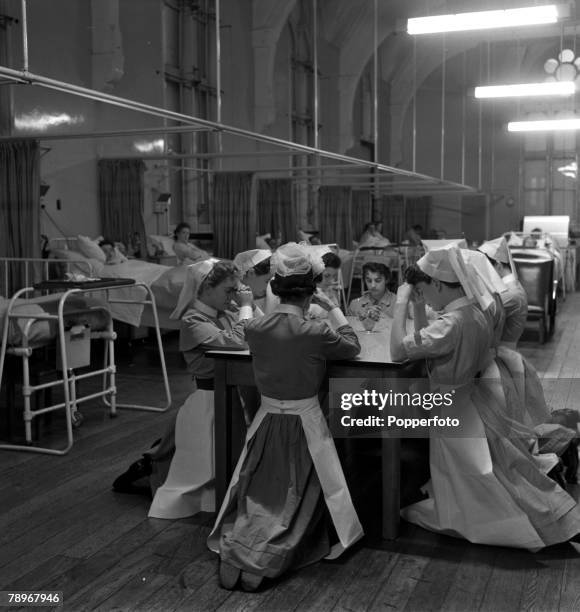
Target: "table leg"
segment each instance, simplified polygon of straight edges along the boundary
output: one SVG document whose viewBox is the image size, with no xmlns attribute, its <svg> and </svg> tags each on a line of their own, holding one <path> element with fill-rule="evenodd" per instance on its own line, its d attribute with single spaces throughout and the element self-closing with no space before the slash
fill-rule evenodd
<svg viewBox="0 0 580 612">
<path fill-rule="evenodd" d="M 214 395 L 215 417 L 215 478 L 216 512 L 218 512 L 226 493 L 231 473 L 231 412 L 232 388 L 226 384 L 226 372 L 227 364 L 225 360 L 215 360 L 215 388 Z"/>
<path fill-rule="evenodd" d="M 394 539 L 398 536 L 399 525 L 400 503 L 400 439 L 387 437 L 382 439 L 382 534 L 384 539 Z"/>
</svg>

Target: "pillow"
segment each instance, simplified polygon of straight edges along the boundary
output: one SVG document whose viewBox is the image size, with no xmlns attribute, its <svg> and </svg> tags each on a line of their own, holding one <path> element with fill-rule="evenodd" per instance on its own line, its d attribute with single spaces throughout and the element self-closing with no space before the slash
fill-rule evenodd
<svg viewBox="0 0 580 612">
<path fill-rule="evenodd" d="M 271 234 L 264 234 L 266 235 L 258 236 L 256 237 L 256 241 L 255 245 L 257 249 L 271 250 L 270 246 L 266 240 L 271 238 Z"/>
<path fill-rule="evenodd" d="M 81 274 L 88 276 L 92 273 L 96 278 L 101 275 L 103 268 L 103 262 L 92 258 L 87 258 L 80 253 L 75 251 L 71 251 L 67 249 L 52 249 L 50 253 L 50 259 L 64 260 L 74 262 L 69 265 L 63 264 L 54 264 L 59 268 L 55 270 L 51 270 L 51 278 L 63 278 L 67 271 Z"/>
<path fill-rule="evenodd" d="M 298 235 L 299 241 L 303 241 L 309 243 L 310 239 L 315 234 L 308 233 L 301 230 L 298 230 Z"/>
<path fill-rule="evenodd" d="M 170 256 L 175 256 L 175 252 L 173 246 L 175 242 L 173 236 L 150 235 L 149 237 L 151 241 L 158 251 Z"/>
<path fill-rule="evenodd" d="M 103 263 L 104 264 L 106 260 L 105 254 L 97 243 L 86 236 L 78 235 L 77 239 L 78 249 L 81 254 L 88 258 L 95 259 Z"/>
</svg>

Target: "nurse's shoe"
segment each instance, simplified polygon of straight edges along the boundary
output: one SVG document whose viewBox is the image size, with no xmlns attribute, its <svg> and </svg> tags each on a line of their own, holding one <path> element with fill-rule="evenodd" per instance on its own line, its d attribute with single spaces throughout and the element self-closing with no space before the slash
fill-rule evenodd
<svg viewBox="0 0 580 612">
<path fill-rule="evenodd" d="M 219 567 L 219 577 L 220 585 L 225 589 L 229 590 L 233 590 L 236 586 L 240 577 L 240 569 L 224 561 L 220 560 Z"/>
<path fill-rule="evenodd" d="M 263 580 L 263 576 L 245 571 L 241 571 L 241 585 L 244 591 L 251 592 L 256 591 L 260 586 Z"/>
</svg>

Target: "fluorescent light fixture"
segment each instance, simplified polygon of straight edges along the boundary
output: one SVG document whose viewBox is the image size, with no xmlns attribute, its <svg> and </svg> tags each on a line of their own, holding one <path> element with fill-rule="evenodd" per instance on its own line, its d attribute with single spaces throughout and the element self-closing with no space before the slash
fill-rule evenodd
<svg viewBox="0 0 580 612">
<path fill-rule="evenodd" d="M 504 28 L 556 23 L 558 19 L 558 10 L 557 5 L 544 5 L 513 9 L 485 11 L 445 15 L 441 15 L 409 19 L 407 25 L 407 31 L 410 35 L 487 29 Z"/>
<path fill-rule="evenodd" d="M 575 85 L 573 81 L 565 81 L 559 82 L 550 82 L 519 84 L 484 86 L 475 87 L 475 98 L 495 98 L 547 96 L 567 96 L 575 94 Z"/>
<path fill-rule="evenodd" d="M 157 139 L 152 141 L 139 141 L 134 143 L 134 148 L 141 153 L 153 153 L 158 152 L 163 153 L 165 146 L 165 139 Z"/>
<path fill-rule="evenodd" d="M 580 129 L 580 118 L 574 118 L 572 119 L 538 120 L 531 121 L 509 122 L 507 128 L 509 132 L 521 132 L 544 131 L 571 131 Z"/>
<path fill-rule="evenodd" d="M 31 113 L 18 115 L 14 119 L 14 125 L 16 129 L 23 130 L 30 130 L 47 131 L 50 127 L 65 125 L 76 125 L 84 123 L 84 117 L 81 115 L 72 116 L 66 113 L 45 113 L 39 110 L 35 109 Z"/>
</svg>

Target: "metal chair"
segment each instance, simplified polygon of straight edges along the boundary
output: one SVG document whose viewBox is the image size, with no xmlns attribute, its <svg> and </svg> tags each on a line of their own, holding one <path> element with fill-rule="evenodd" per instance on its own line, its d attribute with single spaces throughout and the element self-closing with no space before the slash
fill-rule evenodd
<svg viewBox="0 0 580 612">
<path fill-rule="evenodd" d="M 526 292 L 528 300 L 528 320 L 539 321 L 539 340 L 542 345 L 548 336 L 553 333 L 555 326 L 556 304 L 556 286 L 554 282 L 554 263 L 551 257 L 533 253 L 517 253 L 514 257 L 519 279 Z"/>
</svg>

